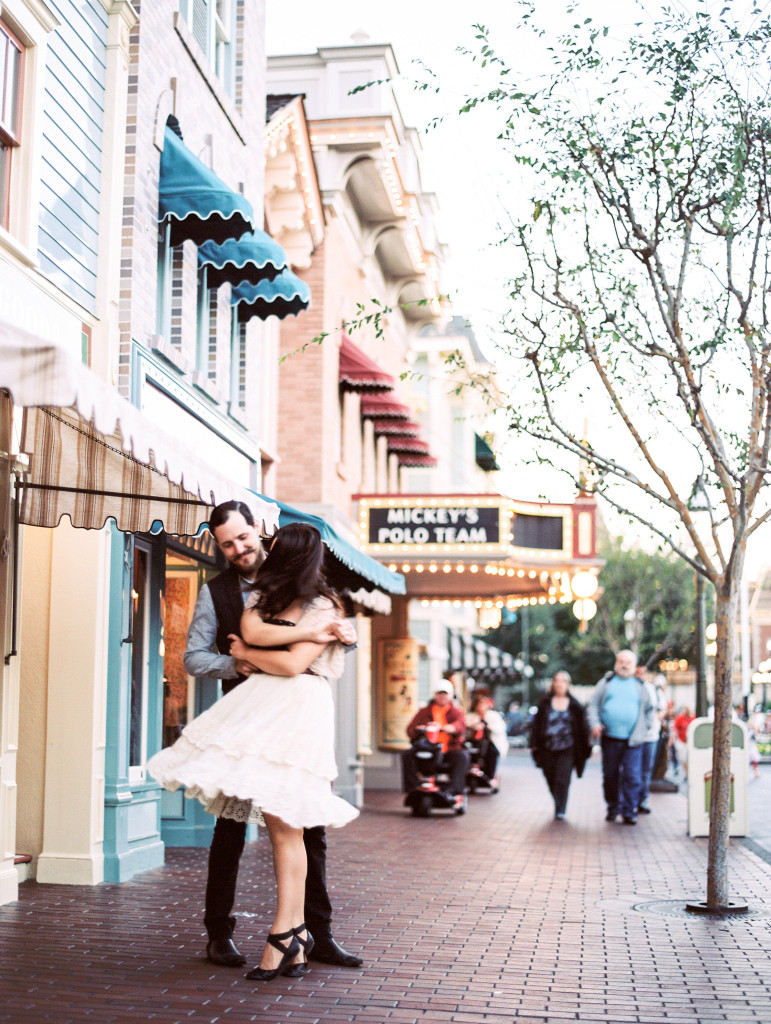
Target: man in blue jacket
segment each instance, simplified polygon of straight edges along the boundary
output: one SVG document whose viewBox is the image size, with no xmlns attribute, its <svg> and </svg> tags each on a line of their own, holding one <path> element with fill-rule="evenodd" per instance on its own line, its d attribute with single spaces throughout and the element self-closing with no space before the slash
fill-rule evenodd
<svg viewBox="0 0 771 1024">
<path fill-rule="evenodd" d="M 606 821 L 613 822 L 620 813 L 625 825 L 636 825 L 642 786 L 642 746 L 655 713 L 650 694 L 644 683 L 634 675 L 638 660 L 631 650 L 622 650 L 617 654 L 614 669 L 599 680 L 589 702 L 588 715 L 592 738 L 601 742 L 604 796 L 607 806 Z"/>
</svg>

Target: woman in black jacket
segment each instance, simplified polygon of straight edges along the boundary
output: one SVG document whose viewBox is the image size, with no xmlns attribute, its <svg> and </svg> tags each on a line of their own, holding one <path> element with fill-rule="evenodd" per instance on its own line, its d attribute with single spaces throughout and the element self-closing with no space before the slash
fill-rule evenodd
<svg viewBox="0 0 771 1024">
<path fill-rule="evenodd" d="M 588 725 L 584 707 L 569 693 L 570 675 L 561 669 L 552 678 L 550 690 L 540 702 L 531 727 L 530 743 L 533 760 L 543 771 L 555 804 L 555 819 L 564 820 L 573 767 L 580 779 L 587 759 L 591 753 Z"/>
</svg>

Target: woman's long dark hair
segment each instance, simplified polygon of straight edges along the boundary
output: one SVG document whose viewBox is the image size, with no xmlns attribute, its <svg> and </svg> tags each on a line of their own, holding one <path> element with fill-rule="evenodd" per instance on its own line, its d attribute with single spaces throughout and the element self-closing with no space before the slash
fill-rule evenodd
<svg viewBox="0 0 771 1024">
<path fill-rule="evenodd" d="M 323 571 L 324 549 L 320 533 L 315 527 L 304 523 L 291 523 L 280 528 L 275 535 L 268 553 L 258 572 L 254 587 L 260 593 L 255 607 L 263 620 L 273 618 L 299 599 L 305 605 L 318 596 L 326 596 L 340 608 L 340 603 L 334 591 L 327 585 Z"/>
</svg>

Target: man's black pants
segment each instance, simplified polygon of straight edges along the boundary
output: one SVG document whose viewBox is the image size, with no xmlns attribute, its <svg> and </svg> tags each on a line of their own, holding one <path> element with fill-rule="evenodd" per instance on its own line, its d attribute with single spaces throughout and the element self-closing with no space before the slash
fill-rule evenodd
<svg viewBox="0 0 771 1024">
<path fill-rule="evenodd" d="M 239 862 L 244 848 L 247 824 L 226 818 L 217 818 L 209 854 L 204 923 L 210 940 L 232 937 L 235 921 L 232 911 L 235 899 Z M 305 919 L 311 934 L 318 938 L 330 937 L 331 931 L 331 906 L 326 886 L 326 833 L 323 826 L 303 830 L 308 865 L 305 896 Z"/>
</svg>

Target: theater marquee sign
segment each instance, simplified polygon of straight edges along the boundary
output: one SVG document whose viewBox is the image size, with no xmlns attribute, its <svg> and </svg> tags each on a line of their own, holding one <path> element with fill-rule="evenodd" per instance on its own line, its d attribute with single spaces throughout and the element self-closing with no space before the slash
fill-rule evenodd
<svg viewBox="0 0 771 1024">
<path fill-rule="evenodd" d="M 360 501 L 360 541 L 362 549 L 374 555 L 444 554 L 495 555 L 506 554 L 511 544 L 511 502 L 500 496 L 437 496 L 418 498 L 406 496 L 391 498 L 365 498 Z"/>
</svg>

